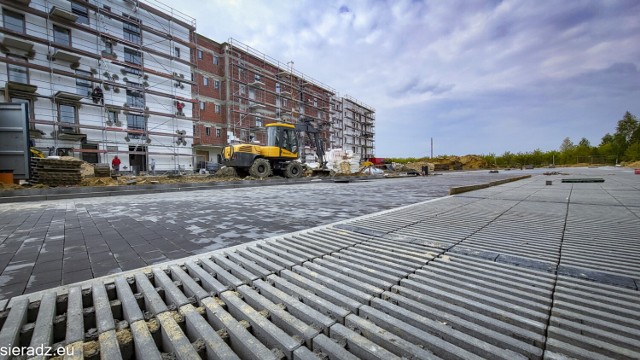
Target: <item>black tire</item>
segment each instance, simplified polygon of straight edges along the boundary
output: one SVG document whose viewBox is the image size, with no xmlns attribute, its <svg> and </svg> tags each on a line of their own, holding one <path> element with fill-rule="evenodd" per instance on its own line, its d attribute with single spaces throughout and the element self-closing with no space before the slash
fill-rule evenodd
<svg viewBox="0 0 640 360">
<path fill-rule="evenodd" d="M 303 168 L 301 164 L 296 162 L 292 162 L 287 165 L 285 169 L 284 174 L 286 178 L 298 178 L 302 176 L 303 174 Z"/>
<path fill-rule="evenodd" d="M 271 173 L 271 166 L 268 160 L 261 158 L 256 158 L 253 163 L 249 169 L 249 173 L 252 177 L 259 178 L 264 178 L 268 177 Z"/>
</svg>

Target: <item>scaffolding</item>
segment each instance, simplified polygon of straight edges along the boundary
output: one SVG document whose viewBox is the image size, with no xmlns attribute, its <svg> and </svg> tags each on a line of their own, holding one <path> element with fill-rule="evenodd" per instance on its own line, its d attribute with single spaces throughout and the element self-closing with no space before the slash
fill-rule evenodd
<svg viewBox="0 0 640 360">
<path fill-rule="evenodd" d="M 284 63 L 232 38 L 225 45 L 227 100 L 227 129 L 229 136 L 229 142 L 256 142 L 264 144 L 266 140 L 265 124 L 276 122 L 293 123 L 301 116 L 313 118 L 315 127 L 321 131 L 321 138 L 326 148 L 330 144 L 331 120 L 331 98 L 337 93 L 334 89 L 314 79 L 295 69 L 292 62 Z"/>
<path fill-rule="evenodd" d="M 179 55 L 180 48 L 188 58 L 193 47 L 191 37 L 195 29 L 195 20 L 156 1 L 103 1 L 75 3 L 66 1 L 44 0 L 27 2 L 0 0 L 3 10 L 23 22 L 23 30 L 3 24 L 0 49 L 9 55 L 0 61 L 6 63 L 5 83 L 4 87 L 5 101 L 22 100 L 29 103 L 31 136 L 38 148 L 52 154 L 77 155 L 90 162 L 108 162 L 113 155 L 124 154 L 137 161 L 137 170 L 145 170 L 150 156 L 162 158 L 158 168 L 181 170 L 192 163 L 192 103 L 190 74 L 193 62 Z M 13 69 L 24 69 L 24 78 L 16 77 L 22 70 Z"/>
</svg>

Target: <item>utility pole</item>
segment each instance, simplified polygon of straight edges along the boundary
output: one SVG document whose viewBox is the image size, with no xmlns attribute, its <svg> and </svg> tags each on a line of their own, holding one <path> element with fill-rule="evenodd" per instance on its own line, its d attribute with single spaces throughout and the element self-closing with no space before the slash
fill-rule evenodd
<svg viewBox="0 0 640 360">
<path fill-rule="evenodd" d="M 433 158 L 433 137 L 431 137 L 431 144 L 430 151 L 431 149 L 430 154 L 430 158 Z"/>
</svg>

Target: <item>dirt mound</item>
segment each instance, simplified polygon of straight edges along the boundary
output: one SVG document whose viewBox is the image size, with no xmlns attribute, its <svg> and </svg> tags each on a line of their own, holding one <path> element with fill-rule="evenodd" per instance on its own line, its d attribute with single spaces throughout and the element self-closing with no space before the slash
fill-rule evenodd
<svg viewBox="0 0 640 360">
<path fill-rule="evenodd" d="M 220 168 L 213 176 L 213 177 L 218 178 L 234 178 L 238 177 L 238 175 L 235 168 L 231 167 L 225 167 L 227 166 Z"/>
<path fill-rule="evenodd" d="M 429 170 L 431 171 L 443 169 L 460 170 L 488 169 L 492 167 L 484 158 L 476 155 L 467 155 L 463 156 L 450 156 L 435 158 L 406 164 L 406 167 L 417 171 L 421 171 L 423 166 L 429 166 Z"/>
<path fill-rule="evenodd" d="M 634 162 L 633 162 L 625 164 L 626 167 L 636 168 L 640 168 L 640 161 L 636 161 Z"/>
</svg>

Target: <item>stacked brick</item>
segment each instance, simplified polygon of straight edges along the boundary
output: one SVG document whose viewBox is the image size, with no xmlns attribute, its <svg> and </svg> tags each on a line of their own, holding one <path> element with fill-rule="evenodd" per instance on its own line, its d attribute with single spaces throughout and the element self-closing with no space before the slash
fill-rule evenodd
<svg viewBox="0 0 640 360">
<path fill-rule="evenodd" d="M 79 185 L 82 179 L 81 170 L 82 161 L 78 160 L 68 160 L 43 158 L 32 158 L 32 182 L 52 186 Z"/>
</svg>

